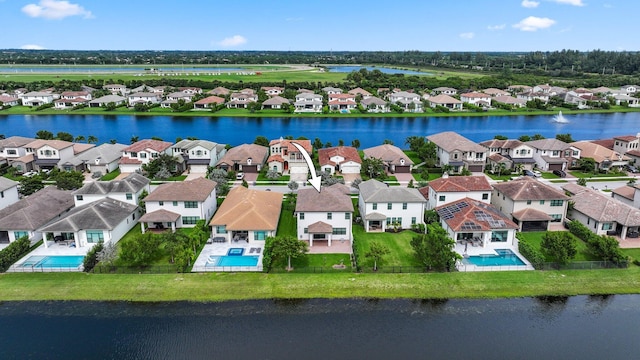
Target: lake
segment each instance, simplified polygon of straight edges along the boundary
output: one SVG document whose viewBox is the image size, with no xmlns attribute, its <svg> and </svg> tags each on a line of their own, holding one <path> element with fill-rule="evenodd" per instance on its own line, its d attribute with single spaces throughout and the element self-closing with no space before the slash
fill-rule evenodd
<svg viewBox="0 0 640 360">
<path fill-rule="evenodd" d="M 524 135 L 541 134 L 546 137 L 554 137 L 558 133 L 571 133 L 575 140 L 588 140 L 640 133 L 640 113 L 614 113 L 610 114 L 592 114 L 564 115 L 570 122 L 565 124 L 551 123 L 552 115 L 534 116 L 439 117 L 395 118 L 269 118 L 177 116 L 85 115 L 0 115 L 0 134 L 32 137 L 40 130 L 48 130 L 54 133 L 64 131 L 75 135 L 96 136 L 102 143 L 114 139 L 127 145 L 133 135 L 143 139 L 155 136 L 171 142 L 178 138 L 194 137 L 232 145 L 253 142 L 258 135 L 273 139 L 290 135 L 296 137 L 304 136 L 310 139 L 320 138 L 324 143 L 329 142 L 336 146 L 341 138 L 348 146 L 354 138 L 359 140 L 362 148 L 380 145 L 386 138 L 403 148 L 407 136 L 423 136 L 446 131 L 455 131 L 472 140 L 478 142 L 490 139 L 499 134 L 514 138 Z"/>
<path fill-rule="evenodd" d="M 640 317 L 640 295 L 550 297 L 484 300 L 350 300 L 251 301 L 216 303 L 34 302 L 0 302 L 0 320 L 3 330 L 0 347 L 4 359 L 317 359 L 604 359 L 633 358 L 640 350 L 636 329 Z"/>
<path fill-rule="evenodd" d="M 328 66 L 329 73 L 330 72 L 350 73 L 354 71 L 358 71 L 361 69 L 365 69 L 369 71 L 378 70 L 383 73 L 388 74 L 393 74 L 416 75 L 432 75 L 432 73 L 409 70 L 390 68 L 385 67 L 365 66 Z"/>
</svg>

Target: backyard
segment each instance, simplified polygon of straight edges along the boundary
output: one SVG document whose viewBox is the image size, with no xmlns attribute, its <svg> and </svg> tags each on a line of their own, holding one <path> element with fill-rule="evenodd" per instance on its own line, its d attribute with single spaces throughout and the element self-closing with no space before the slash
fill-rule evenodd
<svg viewBox="0 0 640 360">
<path fill-rule="evenodd" d="M 369 251 L 371 242 L 376 241 L 386 246 L 390 251 L 389 255 L 384 256 L 382 264 L 377 264 L 381 267 L 397 267 L 401 266 L 408 267 L 420 267 L 421 265 L 415 257 L 414 252 L 410 244 L 411 239 L 417 233 L 407 230 L 397 233 L 389 233 L 385 232 L 377 233 L 366 233 L 362 225 L 353 225 L 354 247 L 354 251 L 357 256 L 358 265 L 363 268 L 366 267 L 373 267 L 373 262 L 364 255 Z"/>
<path fill-rule="evenodd" d="M 601 259 L 596 257 L 589 252 L 585 243 L 585 242 L 579 239 L 570 233 L 566 232 L 576 240 L 577 250 L 576 256 L 572 261 L 600 261 Z M 520 234 L 521 240 L 533 246 L 536 250 L 541 250 L 541 244 L 543 236 L 546 232 L 521 232 Z M 555 259 L 545 255 L 546 262 L 555 262 Z"/>
</svg>

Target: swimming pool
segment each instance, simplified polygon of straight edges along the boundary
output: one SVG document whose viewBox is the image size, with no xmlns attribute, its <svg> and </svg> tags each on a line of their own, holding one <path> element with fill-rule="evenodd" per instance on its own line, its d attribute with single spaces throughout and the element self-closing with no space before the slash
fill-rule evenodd
<svg viewBox="0 0 640 360">
<path fill-rule="evenodd" d="M 259 256 L 211 256 L 210 255 L 205 267 L 221 267 L 228 266 L 226 267 L 241 266 L 258 266 Z"/>
<path fill-rule="evenodd" d="M 464 264 L 479 266 L 525 266 L 526 264 L 512 251 L 508 249 L 496 249 L 497 255 L 488 255 L 470 256 L 462 260 Z"/>
<path fill-rule="evenodd" d="M 21 267 L 26 268 L 30 267 L 35 268 L 78 268 L 83 262 L 85 256 L 32 256 L 26 259 L 20 266 Z"/>
</svg>

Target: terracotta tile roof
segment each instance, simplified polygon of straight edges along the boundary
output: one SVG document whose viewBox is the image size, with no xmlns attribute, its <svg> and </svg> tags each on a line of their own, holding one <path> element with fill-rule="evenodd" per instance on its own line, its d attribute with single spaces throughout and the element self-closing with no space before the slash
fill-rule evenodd
<svg viewBox="0 0 640 360">
<path fill-rule="evenodd" d="M 136 142 L 123 150 L 125 152 L 138 152 L 150 149 L 158 152 L 162 152 L 171 147 L 172 143 L 168 142 L 150 139 L 145 139 Z"/>
<path fill-rule="evenodd" d="M 430 142 L 434 142 L 437 146 L 443 149 L 448 152 L 451 152 L 457 150 L 465 152 L 486 152 L 486 148 L 462 136 L 455 132 L 450 131 L 446 132 L 443 132 L 427 136 L 427 138 Z"/>
<path fill-rule="evenodd" d="M 631 135 L 627 135 L 625 136 L 618 136 L 614 137 L 615 140 L 619 140 L 627 142 L 631 142 L 637 140 L 638 138 L 638 137 Z"/>
<path fill-rule="evenodd" d="M 341 100 L 330 100 L 329 102 L 328 100 L 328 105 L 356 105 L 357 103 L 353 100 L 339 101 Z"/>
<path fill-rule="evenodd" d="M 461 104 L 462 102 L 448 95 L 444 94 L 438 94 L 440 95 L 433 96 L 428 99 L 431 103 L 440 104 Z"/>
<path fill-rule="evenodd" d="M 640 150 L 633 150 L 626 152 L 625 155 L 637 157 L 640 157 Z"/>
<path fill-rule="evenodd" d="M 276 105 L 289 104 L 290 102 L 290 100 L 277 95 L 275 96 L 274 96 L 269 99 L 266 100 L 261 104 L 266 105 Z"/>
<path fill-rule="evenodd" d="M 614 139 L 602 139 L 598 140 L 592 140 L 591 142 L 599 145 L 609 149 L 613 149 L 614 145 Z"/>
<path fill-rule="evenodd" d="M 581 150 L 580 156 L 583 158 L 593 158 L 597 163 L 601 163 L 606 160 L 615 161 L 625 161 L 629 160 L 629 158 L 619 153 L 607 148 L 589 141 L 580 141 L 571 143 L 571 145 Z"/>
<path fill-rule="evenodd" d="M 158 210 L 144 214 L 139 220 L 139 222 L 159 222 L 163 223 L 170 222 L 174 222 L 179 219 L 181 215 L 164 209 L 160 209 Z"/>
<path fill-rule="evenodd" d="M 243 144 L 229 149 L 216 165 L 224 164 L 233 165 L 236 163 L 243 165 L 247 165 L 247 161 L 250 157 L 252 160 L 252 165 L 258 165 L 262 164 L 267 156 L 269 150 L 268 147 L 255 144 Z"/>
<path fill-rule="evenodd" d="M 336 99 L 350 99 L 355 100 L 355 95 L 347 93 L 346 94 L 342 93 L 338 94 L 329 94 L 328 97 L 329 100 Z"/>
<path fill-rule="evenodd" d="M 356 148 L 347 146 L 341 146 L 337 147 L 333 147 L 329 148 L 318 149 L 318 157 L 320 166 L 328 164 L 335 165 L 335 163 L 329 159 L 335 156 L 339 156 L 344 158 L 343 162 L 347 162 L 352 161 L 361 164 L 361 160 Z"/>
<path fill-rule="evenodd" d="M 218 95 L 226 95 L 230 93 L 231 92 L 229 89 L 222 87 L 216 87 L 208 92 L 209 94 Z"/>
<path fill-rule="evenodd" d="M 69 191 L 58 190 L 55 186 L 48 186 L 35 193 L 1 210 L 0 211 L 0 230 L 6 231 L 15 230 L 27 230 L 34 231 L 51 220 L 70 209 L 74 206 L 73 194 Z"/>
<path fill-rule="evenodd" d="M 271 162 L 273 161 L 281 163 L 284 163 L 284 158 L 280 155 L 272 155 L 268 157 L 267 162 Z"/>
<path fill-rule="evenodd" d="M 347 188 L 338 183 L 329 187 L 322 187 L 321 192 L 319 192 L 312 188 L 307 188 L 298 190 L 296 206 L 295 212 L 329 212 L 333 211 L 340 212 L 353 212 L 354 210 L 350 195 Z"/>
<path fill-rule="evenodd" d="M 87 150 L 91 149 L 95 147 L 95 144 L 75 143 L 73 143 L 73 147 L 74 155 L 80 154 L 81 153 Z"/>
<path fill-rule="evenodd" d="M 564 193 L 551 186 L 529 177 L 523 177 L 515 180 L 493 184 L 493 188 L 497 190 L 514 201 L 535 200 L 567 200 L 568 198 Z"/>
<path fill-rule="evenodd" d="M 492 188 L 485 176 L 451 176 L 447 178 L 440 178 L 429 182 L 429 187 L 433 188 L 437 192 L 457 192 L 480 191 L 492 191 Z"/>
<path fill-rule="evenodd" d="M 297 148 L 290 143 L 294 142 L 297 143 L 303 147 L 309 154 L 312 154 L 313 148 L 310 140 L 291 140 L 285 139 L 279 138 L 281 139 L 270 140 L 270 147 L 279 143 L 281 148 L 287 148 L 289 152 L 298 152 Z"/>
<path fill-rule="evenodd" d="M 548 221 L 552 220 L 551 216 L 541 211 L 531 208 L 527 208 L 513 213 L 512 212 L 512 216 L 516 219 L 520 221 Z"/>
<path fill-rule="evenodd" d="M 369 96 L 373 95 L 369 92 L 359 87 L 358 87 L 348 91 L 349 94 L 356 95 L 360 94 L 364 96 Z"/>
<path fill-rule="evenodd" d="M 583 214 L 599 222 L 617 222 L 624 226 L 640 226 L 640 210 L 632 207 L 599 192 L 576 184 L 567 184 L 562 188 L 574 194 L 570 197 L 574 204 L 573 206 L 574 210 Z"/>
<path fill-rule="evenodd" d="M 636 190 L 636 188 L 632 186 L 626 185 L 622 186 L 612 190 L 612 193 L 623 197 L 630 200 L 633 200 Z"/>
<path fill-rule="evenodd" d="M 0 149 L 6 148 L 9 147 L 22 147 L 34 141 L 36 139 L 18 136 L 12 136 L 5 139 L 0 139 Z"/>
<path fill-rule="evenodd" d="M 506 140 L 493 139 L 485 141 L 479 143 L 479 144 L 488 148 L 493 148 L 512 149 L 517 147 L 523 144 L 524 143 L 520 141 L 516 139 L 517 140 L 509 140 L 511 139 Z"/>
<path fill-rule="evenodd" d="M 387 144 L 381 145 L 365 149 L 363 151 L 366 157 L 373 158 L 382 159 L 384 162 L 395 165 L 401 165 L 401 159 L 404 159 L 404 165 L 410 165 L 414 164 L 412 160 L 399 148 L 393 145 Z"/>
<path fill-rule="evenodd" d="M 215 214 L 210 223 L 211 226 L 226 226 L 227 230 L 235 231 L 240 230 L 276 230 L 278 225 L 282 204 L 283 194 L 278 192 L 254 190 L 239 186 L 231 190 Z"/>
<path fill-rule="evenodd" d="M 188 181 L 164 183 L 151 192 L 145 199 L 145 201 L 204 201 L 214 193 L 217 182 L 204 178 L 197 178 Z"/>
<path fill-rule="evenodd" d="M 440 206 L 435 209 L 440 217 L 453 231 L 458 232 L 462 231 L 466 232 L 481 231 L 487 231 L 503 229 L 518 229 L 517 225 L 494 207 L 492 205 L 468 198 L 464 198 L 454 202 Z"/>
<path fill-rule="evenodd" d="M 225 99 L 214 95 L 198 100 L 193 104 L 208 104 L 213 103 L 220 104 L 224 103 Z"/>
<path fill-rule="evenodd" d="M 119 161 L 117 162 L 120 164 L 142 164 L 142 161 L 138 159 L 131 158 L 125 157 L 121 157 Z"/>
</svg>

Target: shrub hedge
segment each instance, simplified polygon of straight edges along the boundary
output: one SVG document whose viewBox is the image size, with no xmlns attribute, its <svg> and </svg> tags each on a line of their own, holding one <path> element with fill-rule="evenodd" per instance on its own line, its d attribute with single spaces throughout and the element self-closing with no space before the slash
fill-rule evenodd
<svg viewBox="0 0 640 360">
<path fill-rule="evenodd" d="M 29 238 L 25 236 L 13 242 L 8 246 L 4 249 L 0 251 L 0 272 L 6 272 L 7 269 L 18 260 L 27 254 L 30 250 L 30 243 Z"/>
</svg>

